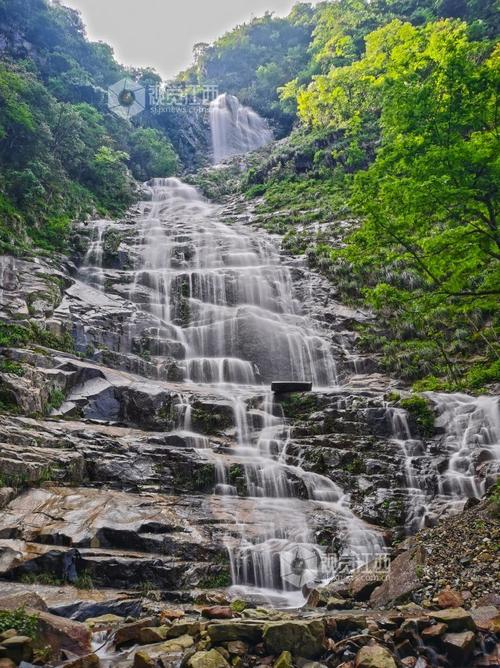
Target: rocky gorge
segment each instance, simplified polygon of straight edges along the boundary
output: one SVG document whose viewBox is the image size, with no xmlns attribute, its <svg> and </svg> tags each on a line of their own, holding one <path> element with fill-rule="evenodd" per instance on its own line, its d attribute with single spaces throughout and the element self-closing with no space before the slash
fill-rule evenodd
<svg viewBox="0 0 500 668">
<path fill-rule="evenodd" d="M 0 379 L 0 666 L 35 665 L 219 668 L 247 666 L 371 668 L 498 665 L 498 491 L 494 486 L 500 463 L 500 418 L 498 397 L 430 392 L 415 396 L 403 382 L 379 372 L 376 356 L 358 354 L 356 326 L 372 316 L 339 303 L 333 284 L 281 248 L 281 239 L 257 227 L 251 208 L 239 196 L 215 205 L 178 178 L 148 180 L 142 187 L 142 199 L 120 220 L 93 220 L 74 225 L 70 255 L 0 257 L 1 352 Z M 312 382 L 313 391 L 273 394 L 269 385 L 276 380 Z M 248 112 L 244 123 L 257 122 Z"/>
</svg>

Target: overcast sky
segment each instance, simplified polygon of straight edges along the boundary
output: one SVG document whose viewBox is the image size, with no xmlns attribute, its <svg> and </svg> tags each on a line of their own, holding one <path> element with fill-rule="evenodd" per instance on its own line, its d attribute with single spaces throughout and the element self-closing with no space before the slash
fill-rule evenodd
<svg viewBox="0 0 500 668">
<path fill-rule="evenodd" d="M 285 16 L 294 4 L 294 0 L 62 0 L 63 4 L 81 11 L 90 39 L 104 41 L 113 46 L 117 59 L 125 65 L 152 66 L 165 78 L 175 75 L 190 64 L 193 45 L 198 42 L 211 42 L 229 29 L 256 16 L 260 16 L 269 10 Z"/>
</svg>

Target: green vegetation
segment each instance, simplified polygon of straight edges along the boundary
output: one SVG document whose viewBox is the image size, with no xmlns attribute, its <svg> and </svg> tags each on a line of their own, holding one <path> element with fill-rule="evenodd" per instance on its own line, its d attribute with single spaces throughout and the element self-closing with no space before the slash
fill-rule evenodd
<svg viewBox="0 0 500 668">
<path fill-rule="evenodd" d="M 94 588 L 94 584 L 91 575 L 88 571 L 83 571 L 76 579 L 72 584 L 79 589 L 85 589 L 90 590 Z"/>
<path fill-rule="evenodd" d="M 65 399 L 65 396 L 61 389 L 55 388 L 50 392 L 48 401 L 46 407 L 46 411 L 48 415 L 53 409 L 58 409 L 63 403 Z"/>
<path fill-rule="evenodd" d="M 208 576 L 201 579 L 199 583 L 199 587 L 204 589 L 227 588 L 231 583 L 231 578 L 229 572 L 222 572 L 215 575 Z"/>
<path fill-rule="evenodd" d="M 36 614 L 28 614 L 23 607 L 12 611 L 0 611 L 0 633 L 14 628 L 18 633 L 18 635 L 27 636 L 36 639 L 38 632 L 38 618 Z"/>
<path fill-rule="evenodd" d="M 49 572 L 40 572 L 38 573 L 33 573 L 25 574 L 21 576 L 20 581 L 25 584 L 35 584 L 56 586 L 60 586 L 64 584 L 64 581 L 56 576 Z"/>
<path fill-rule="evenodd" d="M 430 402 L 424 397 L 420 395 L 415 394 L 402 400 L 398 404 L 410 413 L 413 417 L 422 435 L 431 436 L 434 432 L 435 415 L 431 408 Z"/>
<path fill-rule="evenodd" d="M 23 365 L 8 359 L 0 359 L 0 373 L 7 373 L 19 376 L 23 376 L 25 372 Z"/>
<path fill-rule="evenodd" d="M 150 71 L 128 72 L 115 61 L 110 46 L 86 41 L 84 27 L 76 11 L 45 0 L 1 0 L 0 5 L 0 38 L 3 44 L 0 68 L 0 247 L 7 250 L 26 249 L 33 245 L 48 251 L 64 250 L 71 220 L 84 219 L 93 213 L 112 216 L 121 214 L 134 199 L 135 185 L 130 175 L 140 179 L 173 174 L 178 167 L 177 158 L 169 139 L 161 128 L 137 127 L 111 114 L 106 107 L 106 88 L 128 74 L 150 79 L 155 77 Z M 20 43 L 27 45 L 20 50 Z"/>
<path fill-rule="evenodd" d="M 41 328 L 37 323 L 32 322 L 27 325 L 17 325 L 9 323 L 0 323 L 0 347 L 12 347 L 23 346 L 32 343 L 62 351 L 69 352 L 74 352 L 74 343 L 71 335 L 68 331 L 61 336 L 54 335 L 47 330 Z"/>
<path fill-rule="evenodd" d="M 368 2 L 361 0 L 344 0 L 319 4 L 310 20 L 314 24 L 306 65 L 279 92 L 281 104 L 295 106 L 301 123 L 286 140 L 253 157 L 241 183 L 247 198 L 262 198 L 254 204 L 261 226 L 284 235 L 284 247 L 289 253 L 306 254 L 309 263 L 332 280 L 346 303 L 370 306 L 377 316 L 373 324 L 360 326 L 359 346 L 366 352 L 378 354 L 382 368 L 416 384 L 414 389 L 466 390 L 480 392 L 500 378 L 499 322 L 498 318 L 500 239 L 498 232 L 498 96 L 500 52 L 495 44 L 499 26 L 492 3 Z"/>
</svg>

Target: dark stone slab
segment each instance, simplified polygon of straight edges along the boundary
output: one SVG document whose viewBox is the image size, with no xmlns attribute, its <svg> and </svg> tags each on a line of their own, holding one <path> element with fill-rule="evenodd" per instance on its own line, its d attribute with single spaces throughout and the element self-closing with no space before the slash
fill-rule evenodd
<svg viewBox="0 0 500 668">
<path fill-rule="evenodd" d="M 311 391 L 312 387 L 312 382 L 296 381 L 274 381 L 271 385 L 271 390 L 279 394 L 297 392 Z"/>
</svg>

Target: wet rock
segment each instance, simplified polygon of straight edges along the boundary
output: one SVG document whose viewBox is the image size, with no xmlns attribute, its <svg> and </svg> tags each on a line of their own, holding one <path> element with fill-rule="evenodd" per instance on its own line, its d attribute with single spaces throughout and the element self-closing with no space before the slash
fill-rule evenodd
<svg viewBox="0 0 500 668">
<path fill-rule="evenodd" d="M 249 648 L 248 644 L 242 641 L 237 640 L 228 642 L 227 647 L 229 654 L 237 656 L 243 656 L 249 652 Z"/>
<path fill-rule="evenodd" d="M 239 640 L 247 641 L 251 644 L 256 644 L 262 641 L 263 629 L 263 623 L 259 622 L 244 621 L 236 622 L 238 621 L 231 622 L 230 621 L 211 624 L 207 627 L 208 634 L 212 642 L 216 644 L 228 641 Z"/>
<path fill-rule="evenodd" d="M 139 630 L 138 635 L 138 640 L 140 644 L 152 644 L 166 640 L 169 627 L 165 626 L 158 627 L 144 627 Z"/>
<path fill-rule="evenodd" d="M 162 622 L 167 621 L 173 621 L 181 618 L 185 616 L 185 611 L 178 609 L 179 610 L 173 609 L 165 609 L 160 612 L 160 619 Z"/>
<path fill-rule="evenodd" d="M 1 642 L 0 657 L 11 659 L 11 660 L 18 664 L 22 661 L 30 661 L 33 655 L 33 640 L 28 636 L 14 635 L 7 638 L 3 638 Z"/>
<path fill-rule="evenodd" d="M 418 547 L 415 549 L 404 552 L 398 556 L 391 562 L 390 569 L 382 585 L 376 588 L 371 595 L 370 602 L 373 607 L 384 606 L 390 603 L 395 603 L 404 601 L 412 592 L 421 586 L 421 582 L 419 576 L 419 570 L 425 562 L 425 554 L 422 548 Z"/>
<path fill-rule="evenodd" d="M 117 629 L 114 635 L 114 643 L 117 648 L 125 644 L 130 643 L 139 642 L 140 632 L 143 628 L 154 627 L 157 619 L 153 617 L 149 617 L 127 624 L 126 624 Z"/>
<path fill-rule="evenodd" d="M 422 638 L 425 642 L 425 640 L 431 640 L 442 637 L 448 628 L 446 624 L 441 622 L 437 623 L 433 624 L 422 630 Z"/>
<path fill-rule="evenodd" d="M 89 629 L 82 623 L 60 617 L 44 611 L 36 612 L 38 619 L 39 635 L 44 638 L 44 642 L 52 647 L 55 656 L 59 655 L 62 650 L 70 652 L 75 655 L 80 656 L 86 655 L 91 653 L 91 635 Z"/>
<path fill-rule="evenodd" d="M 369 644 L 360 649 L 356 656 L 354 663 L 355 668 L 397 668 L 397 664 L 392 655 L 386 648 L 376 644 Z"/>
<path fill-rule="evenodd" d="M 16 663 L 10 659 L 8 658 L 0 658 L 0 668 L 16 668 Z"/>
<path fill-rule="evenodd" d="M 156 663 L 154 659 L 150 657 L 148 653 L 144 651 L 140 650 L 134 654 L 134 659 L 133 664 L 133 668 L 155 668 Z"/>
<path fill-rule="evenodd" d="M 351 607 L 351 603 L 347 600 L 340 598 L 330 597 L 327 602 L 326 606 L 328 610 L 340 610 L 347 609 Z"/>
<path fill-rule="evenodd" d="M 450 608 L 440 611 L 435 611 L 428 613 L 432 618 L 439 622 L 444 622 L 447 626 L 449 631 L 453 633 L 468 630 L 474 631 L 476 627 L 473 619 L 470 613 L 462 608 Z"/>
<path fill-rule="evenodd" d="M 93 653 L 85 656 L 72 659 L 60 664 L 59 668 L 99 668 L 100 664 L 100 660 L 96 654 Z"/>
<path fill-rule="evenodd" d="M 471 614 L 476 627 L 479 631 L 495 633 L 500 633 L 500 612 L 498 608 L 493 605 L 489 605 L 487 606 L 483 606 L 471 609 Z"/>
<path fill-rule="evenodd" d="M 110 628 L 124 622 L 124 618 L 117 615 L 110 614 L 106 614 L 98 617 L 91 617 L 85 620 L 85 625 L 89 628 L 93 630 L 95 629 Z"/>
<path fill-rule="evenodd" d="M 117 618 L 122 620 L 127 617 L 139 617 L 142 610 L 142 599 L 130 599 L 126 594 L 122 594 L 120 598 L 111 599 L 106 601 L 76 601 L 68 605 L 51 605 L 50 612 L 62 616 L 78 621 L 88 621 L 92 619 L 98 619 L 102 617 Z"/>
<path fill-rule="evenodd" d="M 471 631 L 465 631 L 460 633 L 447 633 L 443 639 L 445 649 L 448 656 L 454 663 L 454 665 L 464 665 L 470 658 L 474 649 L 475 643 L 475 634 Z"/>
<path fill-rule="evenodd" d="M 229 665 L 225 658 L 215 649 L 210 649 L 212 650 L 196 652 L 188 661 L 188 668 L 228 668 Z"/>
<path fill-rule="evenodd" d="M 202 615 L 210 619 L 230 619 L 234 617 L 233 609 L 229 606 L 212 606 L 201 609 Z"/>
<path fill-rule="evenodd" d="M 464 601 L 462 594 L 448 587 L 439 592 L 437 599 L 437 603 L 439 608 L 444 609 L 449 608 L 460 607 L 463 605 Z"/>
<path fill-rule="evenodd" d="M 319 620 L 306 621 L 292 620 L 291 621 L 273 622 L 269 623 L 264 626 L 263 635 L 265 644 L 269 652 L 273 654 L 279 654 L 283 651 L 289 651 L 293 654 L 307 658 L 316 658 L 322 654 L 325 637 L 325 630 L 323 622 Z"/>
<path fill-rule="evenodd" d="M 196 636 L 200 631 L 200 622 L 194 621 L 184 621 L 178 620 L 169 627 L 165 627 L 167 628 L 166 637 L 167 639 L 179 637 L 183 635 Z"/>
<path fill-rule="evenodd" d="M 46 604 L 42 597 L 35 592 L 23 592 L 10 595 L 11 596 L 2 596 L 0 599 L 0 610 L 16 610 L 20 608 L 29 608 L 33 610 L 47 611 L 48 609 Z"/>
</svg>

